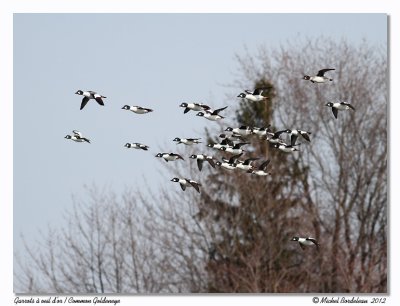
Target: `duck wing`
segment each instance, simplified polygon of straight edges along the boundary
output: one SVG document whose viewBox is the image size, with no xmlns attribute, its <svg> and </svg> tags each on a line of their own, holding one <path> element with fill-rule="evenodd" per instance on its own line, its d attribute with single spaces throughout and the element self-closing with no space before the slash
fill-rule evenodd
<svg viewBox="0 0 400 306">
<path fill-rule="evenodd" d="M 88 97 L 84 97 L 82 100 L 80 108 L 81 111 L 86 105 L 90 99 Z"/>
</svg>

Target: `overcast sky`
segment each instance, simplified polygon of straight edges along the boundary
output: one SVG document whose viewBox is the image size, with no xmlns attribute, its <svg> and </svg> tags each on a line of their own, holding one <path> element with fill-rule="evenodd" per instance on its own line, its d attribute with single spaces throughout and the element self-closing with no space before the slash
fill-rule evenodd
<svg viewBox="0 0 400 306">
<path fill-rule="evenodd" d="M 327 36 L 338 40 L 344 38 L 353 43 L 358 43 L 365 39 L 373 44 L 385 45 L 387 38 L 387 16 L 383 14 L 15 14 L 14 19 L 14 245 L 16 251 L 22 251 L 19 234 L 23 233 L 29 239 L 35 238 L 39 229 L 45 229 L 48 224 L 57 225 L 72 204 L 71 196 L 85 197 L 84 184 L 110 188 L 118 192 L 129 186 L 142 186 L 142 178 L 157 185 L 166 184 L 175 190 L 179 187 L 158 175 L 163 168 L 154 156 L 158 152 L 174 151 L 177 145 L 171 140 L 176 137 L 196 137 L 207 126 L 216 124 L 190 113 L 184 115 L 180 102 L 200 101 L 216 108 L 228 105 L 231 110 L 236 107 L 238 100 L 227 100 L 226 95 L 241 92 L 244 88 L 231 89 L 224 86 L 237 78 L 237 63 L 234 57 L 235 53 L 243 53 L 245 45 L 254 54 L 260 45 L 277 46 L 300 36 L 305 37 Z M 91 100 L 83 110 L 79 110 L 82 97 L 74 94 L 79 89 L 97 91 L 107 97 L 103 108 Z M 74 129 L 81 131 L 92 143 L 75 143 L 63 138 Z M 139 115 L 120 109 L 125 104 L 142 106 L 154 109 L 151 114 Z M 125 142 L 140 142 L 150 146 L 149 152 L 124 149 Z M 308 71 L 312 72 L 318 67 L 311 67 Z"/>
</svg>

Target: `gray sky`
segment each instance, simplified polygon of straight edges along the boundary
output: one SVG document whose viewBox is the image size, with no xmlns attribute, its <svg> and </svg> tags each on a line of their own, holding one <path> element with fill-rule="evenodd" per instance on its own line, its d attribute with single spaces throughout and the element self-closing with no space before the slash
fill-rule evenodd
<svg viewBox="0 0 400 306">
<path fill-rule="evenodd" d="M 235 78 L 238 66 L 234 58 L 234 53 L 242 53 L 245 45 L 253 54 L 260 45 L 277 46 L 300 36 L 311 37 L 324 35 L 337 39 L 345 38 L 358 44 L 364 38 L 374 44 L 385 44 L 387 40 L 387 17 L 383 14 L 15 14 L 14 19 L 14 243 L 16 252 L 21 250 L 20 232 L 29 239 L 37 237 L 37 230 L 59 223 L 64 212 L 72 206 L 71 195 L 85 196 L 84 184 L 109 187 L 118 192 L 126 186 L 143 186 L 142 179 L 158 184 L 167 184 L 175 190 L 177 186 L 159 176 L 159 172 L 164 169 L 154 155 L 158 152 L 176 151 L 176 144 L 171 140 L 176 137 L 197 137 L 204 127 L 216 124 L 196 116 L 192 111 L 183 116 L 183 109 L 178 107 L 181 102 L 200 101 L 216 108 L 228 105 L 231 110 L 239 101 L 226 99 L 226 93 L 240 93 L 244 88 L 228 89 L 221 84 L 231 84 Z M 74 94 L 77 89 L 97 91 L 107 97 L 103 108 L 92 100 L 80 111 L 81 96 Z M 80 130 L 93 144 L 71 142 L 63 138 L 74 129 Z M 154 113 L 139 115 L 120 109 L 125 104 L 154 108 Z M 140 142 L 150 146 L 150 151 L 128 150 L 123 147 L 126 142 Z M 207 152 L 204 146 L 198 151 Z"/>
</svg>

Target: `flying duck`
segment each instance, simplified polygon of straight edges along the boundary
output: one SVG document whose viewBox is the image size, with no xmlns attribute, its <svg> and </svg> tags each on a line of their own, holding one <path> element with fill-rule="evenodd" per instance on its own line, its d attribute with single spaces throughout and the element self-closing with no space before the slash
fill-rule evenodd
<svg viewBox="0 0 400 306">
<path fill-rule="evenodd" d="M 93 99 L 97 101 L 97 103 L 103 106 L 104 106 L 104 103 L 102 99 L 106 97 L 97 93 L 98 92 L 91 91 L 87 91 L 77 90 L 75 94 L 82 95 L 83 97 L 80 108 L 81 111 L 83 109 L 90 99 Z"/>
<path fill-rule="evenodd" d="M 246 136 L 252 134 L 253 130 L 250 126 L 245 126 L 243 125 L 238 128 L 234 128 L 228 127 L 224 130 L 230 132 L 232 132 L 235 136 L 235 134 L 237 135 Z"/>
<path fill-rule="evenodd" d="M 216 121 L 224 118 L 223 116 L 219 115 L 219 111 L 220 112 L 228 107 L 224 107 L 213 111 L 207 110 L 203 113 L 204 112 L 198 112 L 196 116 L 201 116 L 207 119 L 212 121 Z"/>
<path fill-rule="evenodd" d="M 198 144 L 202 142 L 198 141 L 202 138 L 180 138 L 176 137 L 176 138 L 172 140 L 178 143 L 176 144 L 184 143 L 182 144 L 189 145 Z"/>
<path fill-rule="evenodd" d="M 186 187 L 193 187 L 197 190 L 196 191 L 200 193 L 199 185 L 200 187 L 201 185 L 201 184 L 193 180 L 185 178 L 178 178 L 174 177 L 176 178 L 171 179 L 171 181 L 176 182 L 178 182 L 180 185 L 182 190 L 185 191 Z"/>
<path fill-rule="evenodd" d="M 241 152 L 240 154 L 233 156 L 227 161 L 223 161 L 222 163 L 218 161 L 216 162 L 216 166 L 217 165 L 223 168 L 228 170 L 232 170 L 236 169 L 236 165 L 235 161 L 243 154 Z"/>
<path fill-rule="evenodd" d="M 172 153 L 158 153 L 155 157 L 163 158 L 166 162 L 170 161 L 174 161 L 180 159 L 184 160 L 182 156 L 178 154 Z"/>
<path fill-rule="evenodd" d="M 248 101 L 257 102 L 263 101 L 268 99 L 268 97 L 262 96 L 263 89 L 259 88 L 257 88 L 252 92 L 248 90 L 245 90 L 245 93 L 240 93 L 237 97 L 244 99 Z"/>
<path fill-rule="evenodd" d="M 241 148 L 244 144 L 245 145 L 250 143 L 238 143 L 231 147 L 227 147 L 225 146 L 220 148 L 220 150 L 228 152 L 234 154 L 240 154 L 244 152 L 245 150 Z"/>
<path fill-rule="evenodd" d="M 214 165 L 213 157 L 211 156 L 206 155 L 202 154 L 199 154 L 197 155 L 194 154 L 189 157 L 192 159 L 196 159 L 197 161 L 198 168 L 200 171 L 202 170 L 203 162 L 206 161 L 214 168 L 215 168 L 215 163 Z"/>
<path fill-rule="evenodd" d="M 126 143 L 124 147 L 129 148 L 137 149 L 141 149 L 146 151 L 150 148 L 148 146 L 143 144 L 137 143 Z"/>
<path fill-rule="evenodd" d="M 274 144 L 285 144 L 285 143 L 280 137 L 281 134 L 286 132 L 286 130 L 278 131 L 274 133 L 267 130 L 266 133 L 268 142 Z"/>
<path fill-rule="evenodd" d="M 125 110 L 131 111 L 138 114 L 145 114 L 153 111 L 152 109 L 146 108 L 139 106 L 133 106 L 125 105 L 121 108 Z"/>
<path fill-rule="evenodd" d="M 287 129 L 282 131 L 276 132 L 277 133 L 284 133 L 282 132 L 289 134 L 291 139 L 291 145 L 294 146 L 297 139 L 300 134 L 306 141 L 310 142 L 310 137 L 308 136 L 312 133 L 306 131 L 295 129 Z"/>
<path fill-rule="evenodd" d="M 224 147 L 232 147 L 234 146 L 230 144 L 232 143 L 230 139 L 225 138 L 225 139 L 222 140 L 221 143 L 213 143 L 207 144 L 207 148 L 208 147 L 219 150 Z"/>
<path fill-rule="evenodd" d="M 329 80 L 329 81 L 333 81 L 334 80 L 323 75 L 328 71 L 332 70 L 336 70 L 332 68 L 326 68 L 328 69 L 323 69 L 319 70 L 316 76 L 311 76 L 305 75 L 303 78 L 304 80 L 308 80 L 312 82 L 313 83 L 324 83 Z"/>
<path fill-rule="evenodd" d="M 350 104 L 346 102 L 336 102 L 334 103 L 330 102 L 325 105 L 326 106 L 331 107 L 333 115 L 337 120 L 338 110 L 346 110 L 350 109 L 355 110 L 355 108 Z"/>
<path fill-rule="evenodd" d="M 197 111 L 206 111 L 211 109 L 209 106 L 201 103 L 181 103 L 180 107 L 185 107 L 184 114 L 190 111 L 190 110 Z"/>
<path fill-rule="evenodd" d="M 277 148 L 286 153 L 294 152 L 295 151 L 300 151 L 292 145 L 290 145 L 283 143 L 277 143 L 273 145 L 273 147 Z"/>
<path fill-rule="evenodd" d="M 82 136 L 82 133 L 76 130 L 73 130 L 73 135 L 66 135 L 64 138 L 72 140 L 76 142 L 86 142 L 90 143 L 90 140 Z"/>
<path fill-rule="evenodd" d="M 304 250 L 305 248 L 305 246 L 309 246 L 314 245 L 316 246 L 317 250 L 319 250 L 319 245 L 316 239 L 314 238 L 309 237 L 305 238 L 299 237 L 294 237 L 290 240 L 299 242 L 300 247 Z"/>
<path fill-rule="evenodd" d="M 238 160 L 236 166 L 239 169 L 246 171 L 253 170 L 254 167 L 250 164 L 254 161 L 260 159 L 258 158 L 249 158 L 243 161 Z"/>
<path fill-rule="evenodd" d="M 259 165 L 259 167 L 255 170 L 250 169 L 249 168 L 248 173 L 253 174 L 260 176 L 266 176 L 271 174 L 267 172 L 266 173 L 266 169 L 270 162 L 270 160 L 268 159 Z"/>
</svg>

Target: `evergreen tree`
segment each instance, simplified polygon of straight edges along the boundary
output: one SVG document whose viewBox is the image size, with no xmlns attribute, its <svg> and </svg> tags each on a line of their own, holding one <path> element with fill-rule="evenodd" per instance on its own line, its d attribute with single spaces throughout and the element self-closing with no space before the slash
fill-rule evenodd
<svg viewBox="0 0 400 306">
<path fill-rule="evenodd" d="M 282 152 L 272 147 L 265 138 L 261 138 L 256 135 L 249 135 L 245 140 L 252 148 L 252 152 L 244 154 L 241 159 L 253 157 L 260 158 L 258 165 L 267 159 L 271 160 L 268 171 L 272 173 L 272 177 L 260 177 L 246 173 L 240 170 L 230 171 L 221 170 L 209 175 L 207 180 L 208 188 L 203 190 L 200 208 L 202 219 L 205 211 L 208 219 L 205 223 L 212 224 L 211 228 L 212 245 L 207 266 L 209 274 L 209 292 L 269 292 L 284 291 L 282 286 L 275 285 L 281 277 L 282 271 L 286 270 L 288 266 L 293 265 L 295 253 L 290 251 L 288 242 L 293 234 L 293 228 L 301 228 L 301 222 L 296 216 L 295 212 L 302 199 L 302 195 L 298 193 L 297 178 L 307 175 L 308 169 L 302 168 L 298 165 L 296 155 Z M 269 98 L 264 102 L 241 102 L 236 113 L 237 126 L 244 125 L 263 128 L 269 126 L 272 131 L 276 131 L 274 120 L 275 88 L 269 80 L 260 80 L 254 84 L 254 88 L 264 88 L 263 95 Z M 232 155 L 226 154 L 228 158 Z"/>
</svg>

